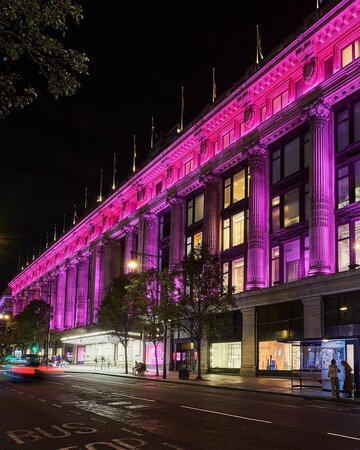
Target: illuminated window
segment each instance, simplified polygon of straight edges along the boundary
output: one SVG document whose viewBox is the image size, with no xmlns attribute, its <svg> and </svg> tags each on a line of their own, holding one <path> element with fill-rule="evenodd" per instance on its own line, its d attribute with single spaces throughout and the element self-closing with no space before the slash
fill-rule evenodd
<svg viewBox="0 0 360 450">
<path fill-rule="evenodd" d="M 342 67 L 344 67 L 360 56 L 360 39 L 356 40 L 346 47 L 342 49 L 341 54 L 342 63 Z"/>
<path fill-rule="evenodd" d="M 337 181 L 338 193 L 337 191 L 338 197 L 338 209 L 340 209 L 348 205 L 349 203 L 349 179 L 348 166 L 346 166 L 337 170 Z"/>
<path fill-rule="evenodd" d="M 231 129 L 231 130 L 224 134 L 223 137 L 223 149 L 227 148 L 230 145 L 234 142 L 235 138 L 234 129 Z"/>
<path fill-rule="evenodd" d="M 271 278 L 272 286 L 280 281 L 280 251 L 278 245 L 277 247 L 273 247 L 271 250 Z"/>
<path fill-rule="evenodd" d="M 286 90 L 278 96 L 273 99 L 273 104 L 272 102 L 273 107 L 273 111 L 272 109 L 273 114 L 275 114 L 285 107 L 288 103 L 289 98 L 288 97 L 288 90 Z"/>
<path fill-rule="evenodd" d="M 191 159 L 185 163 L 185 175 L 189 174 L 193 169 L 193 159 Z"/>
<path fill-rule="evenodd" d="M 265 342 L 259 342 L 259 348 L 258 369 L 267 371 L 286 370 L 292 370 L 292 346 L 291 344 L 274 341 L 267 341 Z"/>
<path fill-rule="evenodd" d="M 223 222 L 223 250 L 229 249 L 230 247 L 230 219 L 225 219 Z"/>
<path fill-rule="evenodd" d="M 203 233 L 201 232 L 197 232 L 193 237 L 193 248 L 199 247 L 202 243 L 203 237 Z"/>
<path fill-rule="evenodd" d="M 191 254 L 192 250 L 193 250 L 198 247 L 202 244 L 203 235 L 202 231 L 200 231 L 186 238 L 186 254 L 189 255 Z"/>
<path fill-rule="evenodd" d="M 223 285 L 225 290 L 227 290 L 229 286 L 229 263 L 227 262 L 225 263 L 224 263 L 222 267 L 223 277 Z"/>
<path fill-rule="evenodd" d="M 224 208 L 226 208 L 232 204 L 242 200 L 247 197 L 246 186 L 247 171 L 248 170 L 244 169 L 225 179 L 224 184 Z"/>
<path fill-rule="evenodd" d="M 289 282 L 297 280 L 300 278 L 300 240 L 298 239 L 285 244 L 284 245 L 284 281 Z"/>
<path fill-rule="evenodd" d="M 231 217 L 232 239 L 232 246 L 241 245 L 244 241 L 244 233 L 245 215 L 244 211 L 241 212 Z"/>
<path fill-rule="evenodd" d="M 280 196 L 276 196 L 272 198 L 272 231 L 274 232 L 280 229 Z"/>
<path fill-rule="evenodd" d="M 244 259 L 243 257 L 232 261 L 232 284 L 235 293 L 243 292 L 244 290 Z"/>
<path fill-rule="evenodd" d="M 339 272 L 348 270 L 348 267 L 350 263 L 350 239 L 349 224 L 345 224 L 338 227 L 338 270 Z"/>
<path fill-rule="evenodd" d="M 299 222 L 300 221 L 299 212 L 299 189 L 295 189 L 291 191 L 284 194 L 284 227 L 287 227 Z"/>
<path fill-rule="evenodd" d="M 355 250 L 355 262 L 356 264 L 360 264 L 360 221 L 356 221 L 355 224 L 355 240 L 354 244 Z"/>
</svg>

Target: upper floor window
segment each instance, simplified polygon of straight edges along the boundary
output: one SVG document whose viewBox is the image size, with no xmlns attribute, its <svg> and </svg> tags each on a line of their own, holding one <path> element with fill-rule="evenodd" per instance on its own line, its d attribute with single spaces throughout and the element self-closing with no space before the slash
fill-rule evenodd
<svg viewBox="0 0 360 450">
<path fill-rule="evenodd" d="M 324 61 L 324 79 L 326 79 L 330 77 L 333 73 L 333 57 L 330 57 Z"/>
<path fill-rule="evenodd" d="M 223 219 L 223 251 L 233 247 L 244 243 L 245 239 L 245 211 L 241 211 L 240 213 L 235 214 L 229 218 Z"/>
<path fill-rule="evenodd" d="M 307 131 L 291 141 L 284 144 L 273 150 L 271 155 L 272 177 L 272 184 L 275 184 L 282 179 L 287 177 L 299 171 L 300 170 L 309 166 L 310 150 L 310 135 L 309 131 Z"/>
<path fill-rule="evenodd" d="M 198 247 L 201 246 L 203 239 L 203 235 L 202 231 L 201 231 L 187 237 L 186 242 L 186 254 L 189 255 L 190 255 L 193 250 Z"/>
<path fill-rule="evenodd" d="M 158 195 L 161 193 L 162 189 L 162 181 L 161 181 L 157 183 L 155 187 L 155 194 Z"/>
<path fill-rule="evenodd" d="M 159 217 L 159 239 L 161 240 L 169 236 L 170 236 L 170 231 L 171 213 L 169 212 L 164 214 Z"/>
<path fill-rule="evenodd" d="M 245 283 L 244 257 L 241 257 L 234 260 L 227 262 L 223 263 L 223 282 L 225 288 L 233 288 L 235 294 L 236 293 L 243 292 Z"/>
<path fill-rule="evenodd" d="M 232 204 L 244 199 L 248 196 L 248 188 L 247 184 L 248 173 L 248 169 L 244 169 L 230 176 L 224 180 L 224 194 L 223 207 L 226 208 Z"/>
<path fill-rule="evenodd" d="M 190 199 L 187 203 L 187 226 L 189 226 L 203 219 L 204 215 L 204 194 L 201 194 L 192 199 Z"/>
<path fill-rule="evenodd" d="M 271 215 L 272 233 L 282 228 L 287 227 L 300 222 L 300 209 L 299 192 L 299 188 L 297 188 L 280 195 L 274 196 L 271 201 Z"/>
<path fill-rule="evenodd" d="M 222 144 L 223 142 L 223 147 L 224 149 L 233 143 L 235 139 L 235 136 L 234 129 L 232 129 L 228 131 L 228 132 L 224 134 L 222 140 L 223 138 Z"/>
<path fill-rule="evenodd" d="M 307 276 L 309 268 L 309 237 L 307 236 L 301 238 L 295 239 L 284 243 L 271 249 L 271 284 L 274 285 L 282 282 L 286 283 L 298 280 Z"/>
<path fill-rule="evenodd" d="M 213 143 L 214 154 L 217 154 L 218 152 L 218 142 L 216 139 Z"/>
<path fill-rule="evenodd" d="M 267 111 L 266 105 L 265 105 L 261 108 L 260 113 L 260 120 L 262 124 L 266 119 Z"/>
<path fill-rule="evenodd" d="M 185 174 L 186 175 L 190 173 L 193 169 L 194 164 L 193 159 L 189 159 L 191 160 L 188 160 L 185 164 L 184 170 Z"/>
<path fill-rule="evenodd" d="M 337 172 L 337 204 L 338 210 L 346 206 L 351 203 L 360 201 L 360 160 L 356 161 L 338 169 Z"/>
<path fill-rule="evenodd" d="M 338 243 L 337 248 L 337 261 L 338 271 L 344 271 L 349 270 L 349 266 L 360 264 L 360 220 L 340 225 L 337 229 L 337 239 Z"/>
<path fill-rule="evenodd" d="M 352 144 L 360 141 L 360 101 L 350 106 L 343 109 L 337 112 L 336 117 L 336 147 L 337 151 L 340 151 Z"/>
<path fill-rule="evenodd" d="M 272 106 L 272 110 L 273 114 L 275 114 L 284 108 L 288 103 L 289 99 L 289 95 L 288 90 L 286 90 L 273 99 Z"/>
<path fill-rule="evenodd" d="M 341 50 L 341 57 L 342 67 L 344 67 L 360 56 L 360 39 L 358 39 L 353 42 Z"/>
</svg>

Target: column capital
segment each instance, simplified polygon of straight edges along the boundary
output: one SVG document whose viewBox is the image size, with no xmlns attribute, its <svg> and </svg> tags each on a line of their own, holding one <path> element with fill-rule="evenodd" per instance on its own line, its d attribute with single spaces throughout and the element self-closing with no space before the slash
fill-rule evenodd
<svg viewBox="0 0 360 450">
<path fill-rule="evenodd" d="M 319 97 L 315 102 L 304 108 L 303 113 L 303 117 L 309 120 L 316 120 L 327 121 L 328 118 L 331 110 L 331 106 L 321 97 Z"/>
<path fill-rule="evenodd" d="M 138 229 L 138 226 L 134 224 L 128 224 L 123 227 L 123 230 L 126 236 L 131 236 L 137 233 Z"/>
<path fill-rule="evenodd" d="M 142 218 L 145 222 L 148 229 L 152 229 L 155 227 L 156 223 L 157 215 L 149 211 L 144 214 L 143 214 Z"/>
<path fill-rule="evenodd" d="M 220 175 L 217 174 L 212 171 L 210 171 L 203 173 L 200 177 L 200 181 L 202 182 L 204 186 L 211 185 L 215 185 L 219 182 L 220 178 Z"/>
<path fill-rule="evenodd" d="M 180 206 L 183 205 L 184 201 L 184 198 L 178 194 L 176 192 L 175 194 L 169 195 L 166 200 L 168 204 L 172 207 Z"/>
<path fill-rule="evenodd" d="M 247 153 L 251 167 L 261 167 L 264 165 L 266 157 L 267 151 L 267 147 L 259 142 L 255 142 L 247 148 Z"/>
</svg>

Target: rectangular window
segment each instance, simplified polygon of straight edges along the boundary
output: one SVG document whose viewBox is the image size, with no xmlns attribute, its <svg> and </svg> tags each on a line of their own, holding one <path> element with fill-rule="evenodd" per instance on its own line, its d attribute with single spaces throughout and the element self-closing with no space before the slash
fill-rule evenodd
<svg viewBox="0 0 360 450">
<path fill-rule="evenodd" d="M 280 229 L 280 196 L 277 196 L 272 198 L 272 232 L 274 232 Z"/>
<path fill-rule="evenodd" d="M 300 243 L 299 239 L 298 239 L 291 242 L 284 244 L 284 282 L 291 282 L 300 279 Z"/>
<path fill-rule="evenodd" d="M 226 178 L 224 182 L 224 208 L 227 208 L 231 203 L 231 192 L 232 178 Z"/>
<path fill-rule="evenodd" d="M 275 114 L 285 107 L 288 103 L 288 90 L 285 90 L 284 92 L 275 98 L 273 100 L 273 114 Z"/>
<path fill-rule="evenodd" d="M 349 236 L 350 238 L 349 229 L 349 224 L 345 224 L 338 227 L 338 270 L 339 272 L 348 270 L 348 267 L 350 263 L 350 249 Z"/>
<path fill-rule="evenodd" d="M 199 247 L 202 243 L 203 237 L 203 233 L 201 232 L 197 232 L 193 237 L 193 248 Z"/>
<path fill-rule="evenodd" d="M 299 222 L 300 221 L 299 212 L 299 189 L 295 189 L 284 194 L 284 227 L 287 227 Z"/>
<path fill-rule="evenodd" d="M 345 109 L 337 113 L 336 118 L 336 124 L 337 146 L 337 151 L 341 151 L 349 145 L 349 129 L 350 131 L 349 111 L 347 107 Z"/>
<path fill-rule="evenodd" d="M 275 114 L 281 110 L 282 109 L 281 96 L 281 95 L 273 99 L 273 114 Z"/>
<path fill-rule="evenodd" d="M 232 285 L 234 288 L 234 292 L 236 293 L 243 292 L 244 288 L 244 259 L 243 257 L 232 261 Z"/>
<path fill-rule="evenodd" d="M 195 199 L 195 214 L 194 221 L 195 223 L 203 219 L 204 217 L 204 196 L 203 194 L 198 196 Z"/>
<path fill-rule="evenodd" d="M 277 149 L 272 152 L 272 184 L 276 183 L 280 180 L 281 176 L 281 153 L 280 149 Z"/>
<path fill-rule="evenodd" d="M 194 205 L 194 200 L 192 199 L 187 202 L 187 226 L 189 226 L 193 224 Z"/>
<path fill-rule="evenodd" d="M 223 135 L 223 147 L 224 149 L 230 145 L 234 142 L 234 136 L 235 138 L 234 132 L 234 128 Z"/>
<path fill-rule="evenodd" d="M 271 249 L 271 279 L 272 285 L 273 285 L 277 284 L 280 280 L 280 251 L 278 246 Z"/>
<path fill-rule="evenodd" d="M 338 181 L 337 179 L 338 193 L 338 209 L 340 209 L 348 205 L 349 203 L 349 179 L 348 166 L 346 166 L 337 170 Z"/>
<path fill-rule="evenodd" d="M 187 236 L 186 243 L 186 254 L 189 255 L 191 254 L 192 248 L 192 238 L 190 235 L 188 238 Z"/>
<path fill-rule="evenodd" d="M 266 116 L 267 110 L 266 105 L 262 107 L 261 110 L 261 116 L 260 120 L 261 118 L 261 123 L 262 123 L 266 120 Z"/>
<path fill-rule="evenodd" d="M 245 215 L 244 211 L 241 212 L 231 217 L 232 237 L 232 246 L 241 245 L 244 241 L 244 233 Z"/>
<path fill-rule="evenodd" d="M 360 201 L 360 161 L 358 161 L 354 163 L 354 174 L 355 192 L 355 202 Z"/>
<path fill-rule="evenodd" d="M 343 49 L 342 50 L 341 54 L 342 60 L 342 67 L 344 67 L 349 64 L 360 56 L 360 39 L 357 39 L 349 45 Z"/>
<path fill-rule="evenodd" d="M 189 174 L 193 169 L 193 159 L 191 159 L 185 163 L 185 175 Z"/>
<path fill-rule="evenodd" d="M 218 142 L 216 139 L 213 144 L 214 152 L 214 154 L 217 154 L 218 152 Z"/>
<path fill-rule="evenodd" d="M 230 219 L 225 219 L 223 222 L 223 250 L 226 250 L 230 248 Z"/>
<path fill-rule="evenodd" d="M 355 239 L 355 246 L 354 244 L 355 250 L 355 262 L 356 264 L 360 264 L 360 221 L 356 221 L 355 224 L 355 235 L 354 233 Z"/>
<path fill-rule="evenodd" d="M 159 195 L 161 193 L 162 189 L 162 181 L 161 181 L 157 183 L 156 186 L 155 191 L 156 195 Z"/>
<path fill-rule="evenodd" d="M 229 263 L 227 262 L 228 263 L 224 263 L 222 267 L 223 275 L 223 285 L 225 290 L 227 290 L 229 287 Z"/>
<path fill-rule="evenodd" d="M 353 111 L 353 119 L 354 137 L 354 142 L 359 142 L 360 140 L 360 102 L 358 102 L 354 104 Z"/>
<path fill-rule="evenodd" d="M 295 86 L 295 95 L 296 99 L 302 96 L 304 91 L 304 83 L 303 79 L 299 79 L 301 80 L 296 81 Z"/>
<path fill-rule="evenodd" d="M 300 170 L 300 138 L 298 137 L 284 146 L 284 178 Z"/>
<path fill-rule="evenodd" d="M 326 79 L 330 77 L 333 73 L 333 57 L 331 57 L 326 60 L 325 59 L 324 66 L 324 79 Z"/>
<path fill-rule="evenodd" d="M 246 172 L 246 168 L 229 177 L 224 180 L 224 208 L 226 208 L 232 204 L 244 199 L 246 196 L 246 179 L 247 177 Z"/>
</svg>

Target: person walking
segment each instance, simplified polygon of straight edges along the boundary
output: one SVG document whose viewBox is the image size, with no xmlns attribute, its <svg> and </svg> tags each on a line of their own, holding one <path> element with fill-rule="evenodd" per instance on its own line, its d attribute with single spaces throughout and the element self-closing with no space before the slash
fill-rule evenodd
<svg viewBox="0 0 360 450">
<path fill-rule="evenodd" d="M 98 364 L 97 356 L 94 360 L 95 364 L 95 371 L 97 368 L 97 362 Z"/>
<path fill-rule="evenodd" d="M 105 359 L 103 355 L 101 358 L 101 370 L 102 370 L 105 363 Z"/>
<path fill-rule="evenodd" d="M 332 359 L 330 364 L 328 368 L 328 377 L 330 378 L 331 386 L 331 390 L 333 398 L 339 398 L 340 396 L 340 390 L 339 379 L 338 375 L 340 371 L 340 370 L 337 365 L 335 359 Z"/>
<path fill-rule="evenodd" d="M 349 365 L 347 361 L 343 360 L 342 359 L 341 363 L 344 368 L 345 374 L 344 384 L 343 388 L 345 392 L 347 398 L 352 398 L 353 394 L 354 386 L 354 375 L 353 375 L 351 366 Z"/>
</svg>

